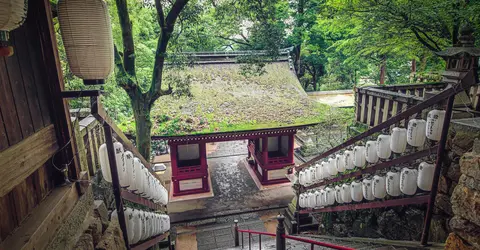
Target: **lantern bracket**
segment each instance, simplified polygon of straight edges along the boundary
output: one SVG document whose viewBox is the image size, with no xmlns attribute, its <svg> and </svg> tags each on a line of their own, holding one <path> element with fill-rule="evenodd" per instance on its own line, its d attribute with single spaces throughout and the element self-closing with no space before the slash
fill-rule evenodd
<svg viewBox="0 0 480 250">
<path fill-rule="evenodd" d="M 81 90 L 77 91 L 62 91 L 61 93 L 61 97 L 65 99 L 74 98 L 88 97 L 92 97 L 99 96 L 103 94 L 103 91 L 99 90 Z"/>
</svg>

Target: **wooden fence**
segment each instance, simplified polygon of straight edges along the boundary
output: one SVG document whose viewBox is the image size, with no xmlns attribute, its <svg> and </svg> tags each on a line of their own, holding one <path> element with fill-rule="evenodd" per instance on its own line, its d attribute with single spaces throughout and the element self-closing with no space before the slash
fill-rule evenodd
<svg viewBox="0 0 480 250">
<path fill-rule="evenodd" d="M 390 86 L 373 86 L 357 88 L 355 90 L 356 123 L 357 122 L 365 124 L 371 127 L 379 124 L 409 108 L 423 101 L 425 96 L 425 93 L 430 92 L 440 91 L 444 89 L 445 85 L 444 83 L 428 83 L 426 84 L 394 85 Z M 473 111 L 480 111 L 480 103 L 479 101 L 480 89 L 478 84 L 470 88 L 469 95 L 470 101 L 466 104 L 470 106 Z M 399 123 L 401 125 L 405 125 L 405 120 Z M 462 106 L 463 102 L 459 104 Z"/>
</svg>

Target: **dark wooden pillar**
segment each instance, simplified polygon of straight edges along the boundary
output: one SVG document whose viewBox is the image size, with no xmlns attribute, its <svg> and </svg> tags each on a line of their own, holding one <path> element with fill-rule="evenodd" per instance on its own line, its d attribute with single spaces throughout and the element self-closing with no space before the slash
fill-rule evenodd
<svg viewBox="0 0 480 250">
<path fill-rule="evenodd" d="M 292 134 L 288 135 L 288 158 L 291 163 L 295 162 L 294 161 L 294 135 L 296 134 Z"/>
<path fill-rule="evenodd" d="M 200 142 L 199 145 L 199 150 L 200 162 L 202 170 L 205 173 L 202 179 L 202 182 L 203 190 L 207 192 L 211 189 L 209 189 L 208 176 L 208 168 L 206 152 L 206 143 L 204 142 Z"/>
<path fill-rule="evenodd" d="M 264 166 L 267 165 L 268 161 L 268 137 L 266 136 L 261 138 L 262 142 L 262 163 Z"/>
<path fill-rule="evenodd" d="M 171 181 L 173 185 L 173 194 L 178 193 L 180 192 L 178 183 L 178 179 L 176 178 L 178 174 L 178 160 L 177 155 L 178 145 L 176 144 L 170 144 L 170 148 L 171 166 L 171 170 L 172 172 L 171 177 Z"/>
</svg>

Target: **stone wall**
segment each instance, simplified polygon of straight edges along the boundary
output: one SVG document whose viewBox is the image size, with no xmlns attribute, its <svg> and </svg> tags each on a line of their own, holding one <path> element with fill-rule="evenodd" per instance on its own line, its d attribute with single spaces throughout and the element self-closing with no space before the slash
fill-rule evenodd
<svg viewBox="0 0 480 250">
<path fill-rule="evenodd" d="M 447 249 L 480 249 L 480 141 L 477 139 L 471 152 L 464 154 L 460 160 L 460 170 L 461 174 L 458 183 L 454 189 L 450 200 L 452 205 L 452 210 L 453 218 L 450 219 L 449 226 L 453 233 L 451 233 L 447 241 Z"/>
</svg>

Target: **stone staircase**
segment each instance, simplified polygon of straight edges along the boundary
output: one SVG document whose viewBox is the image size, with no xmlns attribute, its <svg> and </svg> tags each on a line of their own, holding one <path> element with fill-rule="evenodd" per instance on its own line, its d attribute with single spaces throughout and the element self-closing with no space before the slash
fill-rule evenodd
<svg viewBox="0 0 480 250">
<path fill-rule="evenodd" d="M 294 211 L 296 210 L 291 202 L 288 207 L 284 210 L 283 214 L 285 218 L 285 223 L 286 231 L 290 234 L 296 234 L 302 232 L 311 231 L 317 231 L 319 225 L 317 221 L 309 214 L 300 214 L 299 217 L 299 223 L 300 221 L 299 230 L 300 232 L 297 232 L 297 224 Z"/>
</svg>

